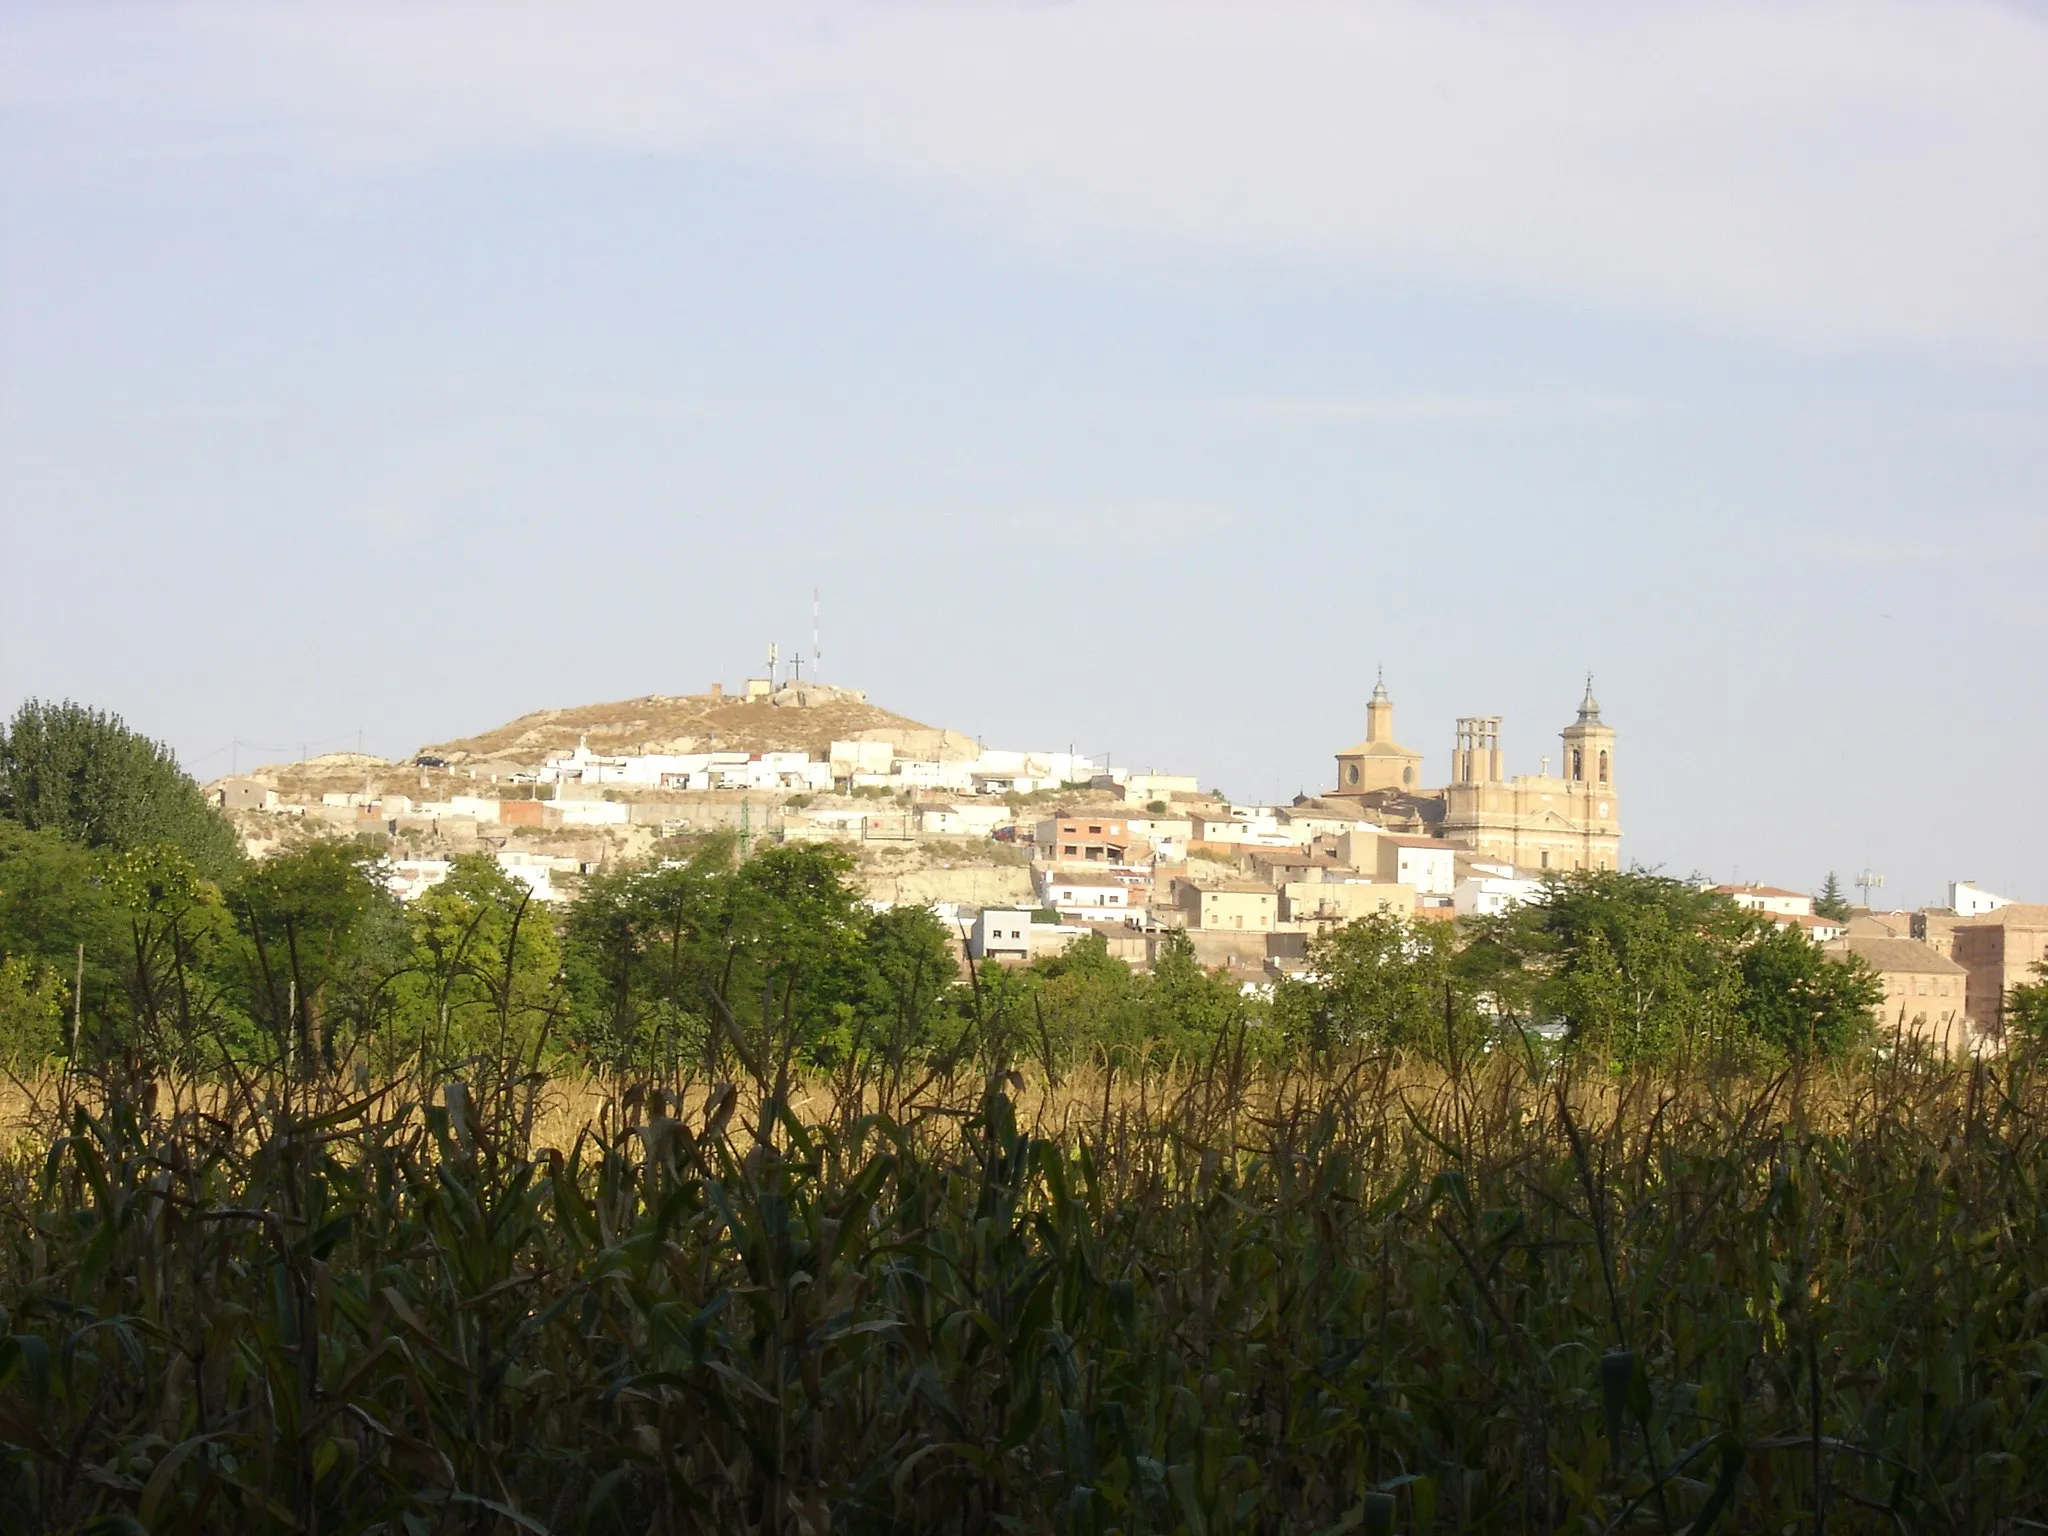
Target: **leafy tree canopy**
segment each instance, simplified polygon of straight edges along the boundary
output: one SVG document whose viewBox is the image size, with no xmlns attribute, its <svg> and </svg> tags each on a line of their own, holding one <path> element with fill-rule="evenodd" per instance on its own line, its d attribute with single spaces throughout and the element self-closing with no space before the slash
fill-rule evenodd
<svg viewBox="0 0 2048 1536">
<path fill-rule="evenodd" d="M 96 849 L 129 850 L 166 842 L 178 846 L 204 874 L 217 877 L 230 873 L 241 859 L 234 829 L 208 804 L 168 747 L 129 729 L 119 717 L 68 701 L 52 704 L 30 699 L 0 733 L 0 815 L 33 830 L 48 831 Z"/>
<path fill-rule="evenodd" d="M 1881 981 L 1859 957 L 1831 958 L 1795 927 L 1772 927 L 1755 935 L 1740 952 L 1743 983 L 1740 1011 L 1755 1039 L 1786 1058 L 1807 1059 L 1840 1055 L 1866 1035 L 1885 993 Z"/>
<path fill-rule="evenodd" d="M 2016 985 L 2007 992 L 2004 1014 L 2005 1025 L 2010 1029 L 2037 1040 L 2048 1039 L 2048 961 L 2035 965 L 2035 972 L 2041 979 L 2036 982 Z"/>
</svg>

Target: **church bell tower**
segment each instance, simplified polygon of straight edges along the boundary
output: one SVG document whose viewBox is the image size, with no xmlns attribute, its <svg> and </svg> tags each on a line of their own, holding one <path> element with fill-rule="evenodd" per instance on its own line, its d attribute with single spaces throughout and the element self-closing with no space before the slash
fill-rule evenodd
<svg viewBox="0 0 2048 1536">
<path fill-rule="evenodd" d="M 1601 719 L 1601 708 L 1593 691 L 1593 680 L 1590 672 L 1575 721 L 1561 732 L 1563 777 L 1568 787 L 1585 842 L 1583 868 L 1613 869 L 1618 867 L 1619 820 L 1615 757 L 1616 732 Z"/>
<path fill-rule="evenodd" d="M 1394 740 L 1393 705 L 1381 674 L 1376 680 L 1366 711 L 1366 733 L 1365 740 L 1337 754 L 1337 785 L 1334 793 L 1339 796 L 1361 796 L 1385 789 L 1415 794 L 1419 789 L 1421 754 L 1401 746 Z"/>
</svg>

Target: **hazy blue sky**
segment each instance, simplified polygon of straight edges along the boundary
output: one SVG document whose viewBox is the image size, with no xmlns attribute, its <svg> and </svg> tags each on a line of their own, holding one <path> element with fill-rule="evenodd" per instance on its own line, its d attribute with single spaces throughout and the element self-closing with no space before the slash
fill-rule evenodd
<svg viewBox="0 0 2048 1536">
<path fill-rule="evenodd" d="M 1383 662 L 1404 737 L 1444 775 L 1455 714 L 1502 713 L 1511 770 L 1552 757 L 1590 667 L 1613 725 L 1632 859 L 1804 886 L 1872 864 L 1901 903 L 1937 899 L 1947 878 L 2048 898 L 2048 10 L 2022 5 L 1073 3 L 98 4 L 0 4 L 0 698 L 75 695 L 172 741 L 202 778 L 227 770 L 231 740 L 404 751 L 539 707 L 734 682 L 806 637 L 811 587 L 824 588 L 827 675 L 905 713 L 1011 745 L 1061 744 L 1200 774 L 1245 800 L 1322 787 Z"/>
</svg>

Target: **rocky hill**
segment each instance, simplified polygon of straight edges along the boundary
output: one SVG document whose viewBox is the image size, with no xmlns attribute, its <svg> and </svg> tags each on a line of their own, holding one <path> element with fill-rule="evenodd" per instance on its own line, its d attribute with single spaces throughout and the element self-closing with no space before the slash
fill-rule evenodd
<svg viewBox="0 0 2048 1536">
<path fill-rule="evenodd" d="M 972 738 L 923 724 L 867 703 L 863 694 L 815 685 L 786 685 L 766 699 L 749 701 L 725 695 L 649 696 L 628 700 L 533 712 L 478 735 L 422 747 L 421 756 L 441 759 L 452 767 L 487 762 L 530 765 L 585 740 L 592 752 L 604 754 L 721 751 L 801 751 L 823 759 L 832 740 L 890 740 L 904 756 L 944 760 L 972 759 L 979 749 Z"/>
</svg>

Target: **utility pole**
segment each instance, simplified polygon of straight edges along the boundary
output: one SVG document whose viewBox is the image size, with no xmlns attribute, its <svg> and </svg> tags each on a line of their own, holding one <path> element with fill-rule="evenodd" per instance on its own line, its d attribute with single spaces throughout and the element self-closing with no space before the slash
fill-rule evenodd
<svg viewBox="0 0 2048 1536">
<path fill-rule="evenodd" d="M 820 593 L 818 588 L 814 586 L 813 597 L 812 628 L 812 653 L 811 658 L 815 676 L 822 679 L 822 652 L 820 636 Z"/>
</svg>

